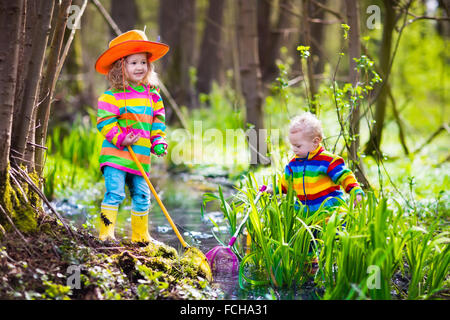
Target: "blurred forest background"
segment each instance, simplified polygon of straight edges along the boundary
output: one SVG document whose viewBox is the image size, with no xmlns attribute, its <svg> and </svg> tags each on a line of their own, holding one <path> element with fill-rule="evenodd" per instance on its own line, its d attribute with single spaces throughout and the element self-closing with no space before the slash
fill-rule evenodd
<svg viewBox="0 0 450 320">
<path fill-rule="evenodd" d="M 243 212 L 242 185 L 249 190 L 281 173 L 292 154 L 287 138 L 289 118 L 306 111 L 314 112 L 323 123 L 325 148 L 344 157 L 366 191 L 369 208 L 358 215 L 358 224 L 348 223 L 345 232 L 337 232 L 337 222 L 332 222 L 321 255 L 327 252 L 328 279 L 325 297 L 349 298 L 355 283 L 364 283 L 363 279 L 352 279 L 368 270 L 366 263 L 381 256 L 386 273 L 384 291 L 374 290 L 374 299 L 391 299 L 391 279 L 400 267 L 408 285 L 397 290 L 401 298 L 428 298 L 445 287 L 444 299 L 448 299 L 450 191 L 449 112 L 449 0 L 49 0 L 0 0 L 0 255 L 0 260 L 20 263 L 32 256 L 39 268 L 53 259 L 62 260 L 53 242 L 58 242 L 61 248 L 77 248 L 46 222 L 50 213 L 70 235 L 77 233 L 68 224 L 85 229 L 91 237 L 96 237 L 101 203 L 105 189 L 98 161 L 103 138 L 96 128 L 97 98 L 109 87 L 105 77 L 95 72 L 94 63 L 112 38 L 130 29 L 144 30 L 150 41 L 160 41 L 171 46 L 168 54 L 155 63 L 166 112 L 168 154 L 163 158 L 152 157 L 151 178 L 165 205 L 193 242 L 202 243 L 204 251 L 218 244 L 212 228 L 225 226 L 223 236 L 232 234 L 230 211 L 237 218 Z M 20 270 L 29 272 L 28 279 L 20 273 L 9 272 L 14 281 L 2 280 L 0 287 L 10 297 L 29 298 L 23 284 L 43 283 L 25 262 Z M 174 246 L 178 244 L 157 205 L 151 202 L 151 235 Z M 116 234 L 124 240 L 130 232 L 130 197 L 121 205 Z M 274 261 L 273 269 L 296 279 L 297 265 L 274 254 L 264 261 Z M 270 217 L 267 228 L 258 234 L 263 243 L 282 246 L 269 252 L 289 252 L 286 239 L 274 240 L 268 230 L 275 226 Z M 279 207 L 292 208 L 291 200 L 281 195 L 266 212 L 275 212 Z M 205 213 L 203 205 L 214 198 L 222 203 Z M 57 283 L 62 283 L 57 272 L 49 269 L 48 274 Z M 254 210 L 252 225 L 265 220 Z M 296 238 L 300 229 L 307 240 L 309 236 L 302 226 L 293 228 Z M 238 204 L 225 205 L 225 197 L 233 198 Z M 281 269 L 279 261 L 285 261 L 288 269 Z M 246 201 L 253 204 L 251 194 Z"/>
<path fill-rule="evenodd" d="M 346 157 L 365 188 L 373 188 L 379 192 L 400 192 L 405 201 L 413 194 L 432 201 L 448 199 L 449 85 L 449 1 L 445 0 L 342 0 L 338 1 L 322 0 L 92 0 L 30 1 L 23 0 L 12 3 L 1 1 L 2 51 L 1 71 L 2 119 L 0 130 L 4 143 L 0 149 L 0 169 L 4 186 L 10 183 L 9 174 L 29 181 L 34 171 L 48 198 L 72 188 L 82 189 L 102 179 L 98 164 L 98 152 L 101 141 L 95 127 L 97 97 L 109 87 L 106 79 L 94 71 L 95 61 L 117 34 L 132 29 L 144 29 L 150 41 L 162 41 L 170 46 L 169 54 L 155 64 L 161 79 L 168 125 L 169 153 L 165 160 L 155 159 L 155 164 L 165 164 L 170 168 L 216 165 L 232 179 L 255 167 L 279 173 L 290 154 L 285 135 L 289 117 L 308 110 L 316 114 L 324 124 L 327 148 Z M 225 134 L 227 129 L 241 130 L 256 129 L 258 137 L 247 145 L 233 146 L 232 152 L 213 139 L 214 134 L 196 136 L 195 132 L 200 120 L 203 133 L 213 128 Z M 202 152 L 196 153 L 193 141 L 204 141 Z M 186 147 L 175 155 L 173 149 L 181 144 Z"/>
</svg>

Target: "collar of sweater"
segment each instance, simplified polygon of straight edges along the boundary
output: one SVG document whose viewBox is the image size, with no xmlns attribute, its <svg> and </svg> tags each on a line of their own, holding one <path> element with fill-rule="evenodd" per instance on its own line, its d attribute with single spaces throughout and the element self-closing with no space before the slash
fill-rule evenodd
<svg viewBox="0 0 450 320">
<path fill-rule="evenodd" d="M 324 150 L 321 144 L 319 144 L 319 146 L 314 150 L 309 153 L 308 158 L 309 159 L 306 159 L 306 157 L 303 158 L 296 155 L 295 158 L 297 160 L 303 161 L 305 160 L 310 160 L 314 157 L 319 154 Z"/>
<path fill-rule="evenodd" d="M 145 92 L 147 89 L 146 85 L 140 84 L 135 85 L 129 84 L 129 88 L 130 88 L 135 91 L 141 93 Z"/>
</svg>

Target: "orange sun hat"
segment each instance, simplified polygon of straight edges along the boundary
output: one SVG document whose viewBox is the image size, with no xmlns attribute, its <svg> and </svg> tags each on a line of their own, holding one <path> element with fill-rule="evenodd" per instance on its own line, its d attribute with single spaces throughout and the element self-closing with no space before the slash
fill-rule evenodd
<svg viewBox="0 0 450 320">
<path fill-rule="evenodd" d="M 129 55 L 137 53 L 149 53 L 149 62 L 155 61 L 164 56 L 169 51 L 169 46 L 163 43 L 157 42 L 152 42 L 148 40 L 144 32 L 139 30 L 132 30 L 124 33 L 111 40 L 109 44 L 109 48 L 97 59 L 95 66 L 96 71 L 102 74 L 107 74 L 111 66 L 116 60 Z"/>
</svg>

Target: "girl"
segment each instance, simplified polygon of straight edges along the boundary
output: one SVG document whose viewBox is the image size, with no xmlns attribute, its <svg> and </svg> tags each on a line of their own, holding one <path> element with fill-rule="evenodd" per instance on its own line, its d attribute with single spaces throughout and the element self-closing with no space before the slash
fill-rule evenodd
<svg viewBox="0 0 450 320">
<path fill-rule="evenodd" d="M 105 180 L 106 191 L 101 206 L 99 240 L 115 240 L 114 229 L 119 206 L 125 197 L 125 184 L 129 188 L 132 199 L 131 222 L 133 242 L 148 243 L 151 239 L 148 230 L 148 214 L 150 202 L 150 195 L 149 188 L 132 158 L 127 148 L 132 147 L 148 176 L 150 169 L 150 152 L 160 157 L 166 154 L 167 144 L 165 140 L 165 113 L 158 86 L 158 78 L 153 68 L 152 62 L 164 56 L 170 48 L 166 44 L 148 41 L 144 32 L 137 30 L 131 30 L 117 37 L 110 42 L 109 47 L 98 59 L 95 66 L 96 71 L 107 76 L 111 87 L 100 96 L 98 103 L 97 128 L 104 137 L 99 161 Z"/>
</svg>

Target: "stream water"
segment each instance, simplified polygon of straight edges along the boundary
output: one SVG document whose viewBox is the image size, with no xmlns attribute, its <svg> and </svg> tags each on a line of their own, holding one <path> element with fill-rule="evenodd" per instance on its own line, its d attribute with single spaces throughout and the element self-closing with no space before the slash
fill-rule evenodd
<svg viewBox="0 0 450 320">
<path fill-rule="evenodd" d="M 214 247 L 220 245 L 212 233 L 214 226 L 211 219 L 220 227 L 213 232 L 227 243 L 230 237 L 222 214 L 219 210 L 218 203 L 206 206 L 203 217 L 201 211 L 203 193 L 208 192 L 217 193 L 220 184 L 225 196 L 232 194 L 234 191 L 230 182 L 222 174 L 213 174 L 209 176 L 181 173 L 153 177 L 152 182 L 166 208 L 186 242 L 198 248 L 205 253 Z M 103 180 L 90 190 L 85 190 L 60 199 L 54 200 L 52 203 L 56 210 L 79 227 L 86 225 L 92 227 L 98 233 L 99 208 L 103 197 L 104 188 Z M 215 275 L 215 283 L 223 290 L 225 299 L 315 299 L 311 295 L 310 289 L 302 293 L 290 290 L 289 292 L 276 292 L 270 288 L 263 288 L 244 290 L 239 287 L 238 277 L 227 274 L 222 275 Z M 152 196 L 149 220 L 150 224 L 150 234 L 155 239 L 178 249 L 179 252 L 183 252 L 181 245 L 157 203 Z M 115 233 L 117 239 L 131 239 L 131 225 L 130 218 L 131 202 L 127 191 L 127 199 L 120 206 Z"/>
</svg>

